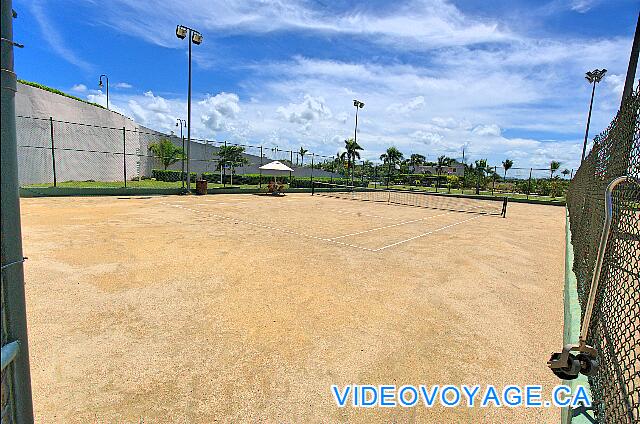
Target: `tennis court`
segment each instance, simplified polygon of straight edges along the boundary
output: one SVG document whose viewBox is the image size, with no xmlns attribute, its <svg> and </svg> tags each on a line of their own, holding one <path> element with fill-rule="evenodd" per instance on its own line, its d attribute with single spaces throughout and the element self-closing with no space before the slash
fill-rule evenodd
<svg viewBox="0 0 640 424">
<path fill-rule="evenodd" d="M 35 413 L 37 422 L 210 422 L 223 417 L 228 421 L 347 422 L 395 421 L 400 422 L 549 422 L 560 418 L 557 409 L 463 408 L 337 409 L 330 391 L 331 384 L 541 384 L 547 393 L 558 381 L 545 365 L 550 352 L 561 343 L 564 240 L 564 208 L 510 203 L 507 217 L 304 194 L 289 194 L 283 197 L 233 194 L 208 196 L 103 197 L 22 199 L 24 250 L 29 259 L 25 267 Z"/>
</svg>

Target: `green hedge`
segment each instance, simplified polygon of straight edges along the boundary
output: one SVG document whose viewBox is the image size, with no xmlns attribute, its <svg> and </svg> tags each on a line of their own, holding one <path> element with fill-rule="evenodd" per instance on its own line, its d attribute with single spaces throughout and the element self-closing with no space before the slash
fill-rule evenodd
<svg viewBox="0 0 640 424">
<path fill-rule="evenodd" d="M 152 169 L 152 178 L 154 178 L 158 181 L 173 182 L 180 181 L 186 177 L 186 172 L 179 171 L 173 170 L 168 170 Z M 190 176 L 191 182 L 195 182 L 196 178 L 196 173 L 191 171 Z"/>
<path fill-rule="evenodd" d="M 263 174 L 261 178 L 260 174 L 242 174 L 233 176 L 233 185 L 259 185 L 260 181 L 265 185 L 275 176 Z M 293 176 L 291 184 L 291 188 L 311 188 L 311 179 L 309 176 L 305 177 L 299 177 Z M 346 178 L 314 177 L 312 181 L 321 182 L 351 185 L 351 179 Z M 211 183 L 220 183 L 220 172 L 203 172 L 201 178 Z M 288 184 L 290 181 L 289 175 L 278 175 L 277 180 Z M 224 177 L 224 183 L 231 184 L 231 176 L 227 173 Z M 358 186 L 362 185 L 367 186 L 366 180 L 363 185 L 360 180 L 355 180 L 354 185 Z"/>
</svg>

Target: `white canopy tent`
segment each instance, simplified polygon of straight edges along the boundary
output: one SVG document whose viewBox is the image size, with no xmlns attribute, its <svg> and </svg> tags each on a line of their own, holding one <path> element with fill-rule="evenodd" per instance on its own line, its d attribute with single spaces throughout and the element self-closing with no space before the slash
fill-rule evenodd
<svg viewBox="0 0 640 424">
<path fill-rule="evenodd" d="M 259 169 L 263 170 L 276 171 L 280 171 L 293 172 L 294 170 L 286 165 L 279 161 L 274 161 L 259 167 Z"/>
<path fill-rule="evenodd" d="M 274 161 L 259 167 L 260 170 L 267 171 L 275 171 L 276 175 L 281 173 L 288 172 L 293 172 L 294 170 L 286 165 L 279 161 Z M 274 174 L 274 183 L 275 181 L 277 187 L 277 180 Z"/>
</svg>

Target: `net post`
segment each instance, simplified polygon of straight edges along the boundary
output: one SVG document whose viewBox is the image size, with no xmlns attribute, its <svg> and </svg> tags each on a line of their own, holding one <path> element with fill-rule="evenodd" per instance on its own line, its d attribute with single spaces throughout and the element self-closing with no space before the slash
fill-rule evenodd
<svg viewBox="0 0 640 424">
<path fill-rule="evenodd" d="M 292 171 L 289 171 L 289 178 L 290 176 L 289 184 L 291 188 L 292 186 L 292 182 L 293 180 L 292 175 Z M 290 154 L 290 161 L 292 167 L 293 165 L 293 152 L 291 149 Z"/>
<path fill-rule="evenodd" d="M 126 127 L 123 126 L 122 130 L 123 132 L 123 170 L 124 186 L 126 189 L 127 185 L 127 178 L 126 157 Z"/>
<path fill-rule="evenodd" d="M 530 168 L 530 172 L 528 182 L 527 193 L 527 197 L 525 198 L 529 199 L 529 197 L 531 189 L 532 170 L 532 169 L 533 168 Z"/>
<path fill-rule="evenodd" d="M 315 186 L 312 181 L 311 186 L 311 191 L 312 197 L 315 193 Z"/>
<path fill-rule="evenodd" d="M 56 165 L 55 156 L 54 134 L 54 129 L 53 120 L 51 116 L 49 120 L 50 124 L 50 131 L 51 153 L 52 162 L 53 178 L 53 187 L 57 187 Z"/>
</svg>

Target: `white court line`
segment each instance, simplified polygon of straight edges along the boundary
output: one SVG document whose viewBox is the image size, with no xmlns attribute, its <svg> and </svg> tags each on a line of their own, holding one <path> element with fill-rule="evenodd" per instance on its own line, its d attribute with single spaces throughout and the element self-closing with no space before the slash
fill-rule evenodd
<svg viewBox="0 0 640 424">
<path fill-rule="evenodd" d="M 372 250 L 376 252 L 411 241 L 428 235 L 444 230 L 463 223 L 479 218 L 484 215 L 479 215 L 474 217 L 445 226 L 413 237 L 388 245 Z"/>
<path fill-rule="evenodd" d="M 338 236 L 329 239 L 334 240 L 347 237 L 363 234 L 371 232 L 399 226 L 422 221 L 433 218 L 446 215 L 453 213 L 454 212 L 448 212 L 412 220 L 403 222 L 402 222 L 381 227 L 377 228 L 370 229 L 354 233 Z"/>
<path fill-rule="evenodd" d="M 331 209 L 330 212 L 333 212 L 351 214 L 361 216 L 371 217 L 384 219 L 393 220 L 397 220 L 397 218 L 386 217 L 384 216 L 373 215 L 357 212 L 342 210 Z"/>
<path fill-rule="evenodd" d="M 196 213 L 202 214 L 248 225 L 294 235 L 328 242 L 371 252 L 376 250 L 343 242 L 335 241 L 329 239 L 297 232 L 293 231 L 256 223 L 239 219 L 216 214 L 214 213 L 197 210 L 179 205 L 162 202 L 161 203 L 165 205 L 190 211 Z"/>
</svg>

